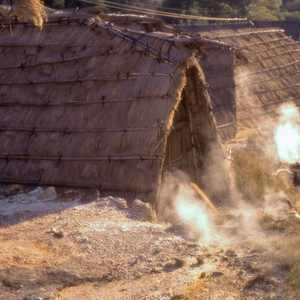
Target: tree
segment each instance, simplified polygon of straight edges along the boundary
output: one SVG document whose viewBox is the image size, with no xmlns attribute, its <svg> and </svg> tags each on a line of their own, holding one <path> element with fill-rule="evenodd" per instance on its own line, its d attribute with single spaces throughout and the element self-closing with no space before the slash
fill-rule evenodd
<svg viewBox="0 0 300 300">
<path fill-rule="evenodd" d="M 285 7 L 287 10 L 287 11 L 291 12 L 300 11 L 300 0 L 293 0 L 295 1 L 288 2 Z"/>
<path fill-rule="evenodd" d="M 278 20 L 283 20 L 284 16 L 280 9 L 282 5 L 282 0 L 257 0 L 250 3 L 247 7 L 248 13 L 248 17 L 252 20 L 269 20 L 273 21 Z"/>
</svg>

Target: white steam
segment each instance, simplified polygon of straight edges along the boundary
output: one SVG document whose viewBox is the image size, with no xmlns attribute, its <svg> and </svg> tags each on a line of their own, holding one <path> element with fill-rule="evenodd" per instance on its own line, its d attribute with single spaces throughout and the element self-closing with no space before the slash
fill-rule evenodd
<svg viewBox="0 0 300 300">
<path fill-rule="evenodd" d="M 212 222 L 212 214 L 206 206 L 205 202 L 201 199 L 190 185 L 188 175 L 181 171 L 178 170 L 171 173 L 166 173 L 164 176 L 158 210 L 158 216 L 162 219 L 169 221 L 175 224 L 184 223 L 190 230 L 190 234 L 194 237 L 199 237 L 204 242 L 210 242 L 214 237 L 214 232 Z"/>
<path fill-rule="evenodd" d="M 194 231 L 201 234 L 201 239 L 205 241 L 205 242 L 209 242 L 213 236 L 211 222 L 210 222 L 207 210 L 204 207 L 204 203 L 200 203 L 205 200 L 196 199 L 194 192 L 189 185 L 181 185 L 178 191 L 178 193 L 175 199 L 175 208 L 178 216 L 182 220 Z"/>
<path fill-rule="evenodd" d="M 281 107 L 281 115 L 280 119 L 279 124 L 276 129 L 275 136 L 275 141 L 277 146 L 279 158 L 284 162 L 293 163 L 300 160 L 300 136 L 299 113 L 297 107 L 290 105 L 286 105 Z"/>
</svg>

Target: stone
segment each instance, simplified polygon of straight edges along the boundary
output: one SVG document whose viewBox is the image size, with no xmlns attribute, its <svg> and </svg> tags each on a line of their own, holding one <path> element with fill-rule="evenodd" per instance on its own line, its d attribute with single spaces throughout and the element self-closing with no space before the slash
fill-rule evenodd
<svg viewBox="0 0 300 300">
<path fill-rule="evenodd" d="M 22 188 L 19 184 L 16 184 L 8 186 L 8 188 L 6 188 L 4 192 L 4 196 L 7 197 L 15 195 L 22 193 L 23 193 Z"/>
<path fill-rule="evenodd" d="M 84 195 L 80 192 L 76 190 L 70 189 L 65 189 L 61 194 L 57 195 L 56 200 L 64 202 L 73 201 L 83 196 Z"/>
<path fill-rule="evenodd" d="M 30 196 L 36 196 L 36 197 L 43 193 L 44 190 L 42 189 L 44 188 L 38 187 L 32 191 L 27 194 Z"/>
<path fill-rule="evenodd" d="M 215 271 L 211 273 L 211 277 L 219 277 L 224 275 L 224 273 L 223 272 Z"/>
<path fill-rule="evenodd" d="M 226 249 L 225 255 L 228 256 L 236 256 L 236 252 L 234 250 L 228 249 L 227 251 Z"/>
<path fill-rule="evenodd" d="M 203 271 L 199 277 L 199 279 L 203 279 L 206 275 L 205 271 L 204 273 Z"/>
<path fill-rule="evenodd" d="M 100 194 L 99 190 L 95 189 L 90 189 L 92 190 L 87 191 L 85 195 L 81 198 L 79 202 L 82 203 L 86 204 L 99 200 L 100 196 Z"/>
<path fill-rule="evenodd" d="M 155 267 L 151 269 L 150 273 L 161 273 L 162 272 L 162 268 L 160 267 Z"/>
<path fill-rule="evenodd" d="M 199 265 L 203 265 L 204 263 L 204 259 L 201 257 L 197 257 L 196 260 L 197 258 L 197 262 Z"/>
<path fill-rule="evenodd" d="M 48 198 L 53 198 L 57 196 L 57 195 L 56 191 L 54 187 L 49 187 L 47 188 L 38 196 L 38 200 L 40 200 Z"/>
<path fill-rule="evenodd" d="M 181 268 L 185 266 L 186 263 L 184 259 L 180 258 L 174 258 L 175 262 L 175 265 Z"/>
<path fill-rule="evenodd" d="M 141 221 L 148 221 L 154 223 L 157 221 L 156 214 L 156 212 L 154 211 L 149 203 L 143 203 L 141 200 L 137 199 L 133 201 L 132 206 L 133 211 L 136 217 Z"/>
<path fill-rule="evenodd" d="M 170 298 L 170 300 L 180 300 L 185 298 L 184 295 L 178 294 L 179 295 L 175 295 Z"/>
<path fill-rule="evenodd" d="M 88 238 L 86 237 L 76 237 L 76 242 L 80 243 L 84 243 L 88 242 Z"/>
<path fill-rule="evenodd" d="M 64 235 L 63 231 L 55 228 L 51 228 L 53 229 L 51 230 L 53 234 L 59 237 L 63 237 Z"/>
<path fill-rule="evenodd" d="M 115 198 L 114 201 L 116 204 L 118 208 L 123 209 L 127 208 L 127 203 L 125 199 L 119 198 Z"/>
</svg>

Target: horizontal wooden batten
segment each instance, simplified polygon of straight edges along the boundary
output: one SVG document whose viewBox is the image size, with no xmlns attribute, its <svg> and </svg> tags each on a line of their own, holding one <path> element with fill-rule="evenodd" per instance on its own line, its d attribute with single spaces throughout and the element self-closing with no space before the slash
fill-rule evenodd
<svg viewBox="0 0 300 300">
<path fill-rule="evenodd" d="M 268 30 L 263 30 L 250 32 L 238 33 L 232 35 L 216 36 L 211 35 L 211 39 L 222 39 L 238 37 L 250 35 L 250 36 L 263 34 L 266 33 L 275 33 L 279 32 L 284 33 L 284 30 L 282 29 L 270 29 Z"/>
<path fill-rule="evenodd" d="M 276 113 L 276 111 L 275 110 L 271 110 L 273 111 L 269 111 L 264 113 L 253 115 L 252 115 L 248 117 L 241 118 L 236 121 L 229 123 L 224 124 L 216 127 L 219 129 L 223 129 L 222 128 L 234 125 L 238 124 L 237 123 L 237 122 L 249 119 L 258 117 L 266 115 L 270 113 Z"/>
<path fill-rule="evenodd" d="M 244 49 L 248 47 L 253 46 L 265 44 L 268 44 L 274 42 L 283 41 L 288 39 L 292 39 L 289 37 L 282 37 L 284 38 L 279 38 L 267 40 L 267 38 L 265 41 L 253 43 L 246 44 L 242 46 L 236 46 L 237 49 Z"/>
<path fill-rule="evenodd" d="M 212 78 L 227 77 L 234 77 L 234 74 L 232 73 L 228 73 L 230 74 L 224 74 L 214 75 L 204 76 L 207 78 Z"/>
<path fill-rule="evenodd" d="M 237 123 L 237 121 L 233 121 L 235 122 L 232 122 L 224 124 L 217 126 L 217 129 L 221 129 L 229 126 L 236 125 Z"/>
<path fill-rule="evenodd" d="M 214 108 L 214 112 L 217 111 L 219 111 L 225 108 L 226 109 L 225 107 L 236 106 L 236 102 L 229 102 L 231 103 L 226 103 L 218 105 L 215 105 Z"/>
<path fill-rule="evenodd" d="M 274 89 L 270 90 L 261 90 L 257 92 L 249 93 L 249 92 L 245 94 L 238 95 L 237 99 L 238 98 L 241 98 L 250 96 L 262 94 L 271 93 L 278 91 L 285 90 L 289 89 L 300 88 L 300 83 L 298 84 L 294 84 L 294 85 L 281 88 Z"/>
<path fill-rule="evenodd" d="M 68 102 L 54 103 L 49 101 L 45 101 L 42 103 L 19 102 L 0 102 L 0 106 L 36 106 L 40 107 L 57 106 L 71 106 L 92 105 L 101 105 L 108 104 L 132 102 L 147 101 L 159 100 L 168 99 L 169 95 L 162 95 L 164 96 L 142 97 L 133 98 L 121 99 L 107 99 L 96 101 L 80 101 Z"/>
<path fill-rule="evenodd" d="M 61 63 L 76 61 L 83 59 L 85 59 L 103 56 L 104 55 L 110 55 L 112 54 L 112 50 L 108 50 L 103 52 L 92 54 L 94 55 L 78 56 L 77 56 L 69 58 L 62 57 L 60 60 L 55 60 L 51 61 L 39 62 L 31 64 L 27 64 L 22 62 L 18 65 L 16 66 L 0 66 L 0 70 L 18 69 L 20 68 L 25 69 L 23 68 L 35 67 L 45 65 L 49 65 Z"/>
<path fill-rule="evenodd" d="M 300 71 L 297 71 L 293 72 L 289 72 L 289 73 L 278 76 L 265 79 L 257 81 L 251 82 L 244 84 L 237 85 L 237 87 L 242 88 L 248 86 L 256 85 L 259 84 L 271 81 L 275 81 L 277 79 L 283 78 L 290 77 L 294 75 L 300 74 Z"/>
<path fill-rule="evenodd" d="M 235 85 L 228 85 L 223 87 L 215 88 L 210 88 L 210 90 L 211 92 L 220 90 L 229 89 L 233 89 L 239 86 L 240 85 L 233 84 Z"/>
<path fill-rule="evenodd" d="M 299 64 L 300 62 L 300 60 L 297 60 L 293 62 L 288 64 L 272 68 L 265 69 L 257 71 L 244 74 L 235 76 L 235 78 L 242 78 L 253 75 L 264 73 L 266 72 L 279 70 L 287 67 L 292 66 L 296 64 Z"/>
<path fill-rule="evenodd" d="M 185 151 L 182 155 L 171 161 L 162 168 L 165 169 L 175 163 L 185 159 L 186 157 L 187 159 L 187 155 L 194 149 L 194 146 L 191 147 Z"/>
<path fill-rule="evenodd" d="M 272 59 L 272 58 L 284 55 L 287 55 L 295 53 L 299 53 L 300 51 L 300 49 L 293 49 L 295 50 L 291 50 L 284 52 L 278 53 L 270 56 L 259 58 L 261 59 L 252 60 L 254 61 L 250 60 L 251 65 L 252 64 L 254 64 L 254 63 L 270 59 Z"/>
<path fill-rule="evenodd" d="M 0 126 L 0 134 L 1 132 L 2 131 L 7 131 L 26 132 L 30 132 L 33 134 L 40 132 L 52 132 L 68 134 L 75 133 L 105 133 L 124 132 L 122 133 L 131 132 L 142 132 L 146 131 L 151 132 L 169 132 L 169 130 L 161 128 L 127 128 L 105 129 L 74 129 L 68 128 L 64 129 L 54 128 L 36 128 L 38 127 L 30 128 L 8 128 L 4 126 Z"/>
<path fill-rule="evenodd" d="M 259 50 L 252 51 L 248 51 L 244 54 L 255 54 L 269 51 L 279 48 L 289 46 L 295 45 L 299 45 L 299 42 L 293 42 L 291 43 L 286 43 L 282 44 L 267 48 Z"/>
<path fill-rule="evenodd" d="M 17 160 L 36 160 L 53 161 L 57 161 L 58 163 L 64 161 L 115 161 L 136 160 L 162 160 L 163 156 L 155 155 L 157 156 L 123 156 L 125 157 L 119 156 L 97 157 L 65 157 L 61 156 L 57 157 L 40 157 L 21 155 L 16 155 L 18 154 L 11 155 L 9 153 L 5 154 L 0 154 L 0 159 L 4 159 L 8 161 L 12 159 Z"/>
<path fill-rule="evenodd" d="M 236 121 L 241 121 L 249 119 L 263 116 L 269 114 L 273 113 L 277 113 L 276 110 L 273 110 L 269 111 L 262 113 L 254 115 L 248 116 L 249 117 L 240 118 Z"/>
<path fill-rule="evenodd" d="M 267 103 L 258 105 L 245 107 L 237 107 L 238 111 L 252 109 L 260 109 L 267 106 L 275 105 L 287 102 L 292 102 L 296 100 L 299 100 L 299 98 L 295 99 L 290 99 Z"/>
<path fill-rule="evenodd" d="M 14 82 L 0 82 L 0 85 L 23 85 L 42 84 L 46 84 L 73 83 L 79 82 L 94 81 L 107 81 L 124 80 L 135 79 L 140 76 L 159 77 L 168 77 L 173 78 L 174 76 L 173 74 L 151 73 L 118 73 L 118 74 L 107 76 L 89 78 L 85 78 L 79 77 L 76 79 L 67 79 L 45 80 L 39 80 L 41 81 L 35 80 L 31 80 L 27 79 L 26 81 Z"/>
<path fill-rule="evenodd" d="M 20 47 L 31 48 L 29 47 L 37 48 L 56 47 L 77 47 L 81 48 L 92 47 L 95 45 L 91 44 L 83 44 L 79 45 L 73 44 L 55 43 L 50 43 L 32 44 L 18 44 L 14 43 L 10 44 L 6 43 L 0 43 L 0 47 L 10 47 L 8 48 L 15 47 Z"/>
<path fill-rule="evenodd" d="M 200 61 L 201 68 L 207 70 L 234 70 L 234 67 L 227 67 L 223 68 L 225 67 L 221 68 L 220 66 L 220 68 L 216 67 L 212 67 L 204 66 L 201 65 L 201 63 Z"/>
</svg>

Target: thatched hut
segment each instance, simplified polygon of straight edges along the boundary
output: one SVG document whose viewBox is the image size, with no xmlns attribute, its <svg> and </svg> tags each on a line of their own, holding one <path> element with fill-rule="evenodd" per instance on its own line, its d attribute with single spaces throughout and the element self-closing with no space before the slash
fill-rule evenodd
<svg viewBox="0 0 300 300">
<path fill-rule="evenodd" d="M 96 188 L 114 195 L 121 194 L 131 198 L 137 197 L 148 202 L 155 203 L 160 186 L 162 173 L 174 166 L 188 173 L 192 180 L 201 184 L 201 175 L 217 153 L 223 160 L 223 155 L 217 134 L 213 116 L 210 109 L 211 105 L 204 76 L 198 62 L 208 44 L 210 48 L 229 47 L 224 44 L 185 34 L 174 34 L 173 28 L 165 26 L 163 31 L 158 31 L 162 23 L 154 19 L 134 16 L 108 16 L 96 9 L 55 12 L 49 14 L 41 30 L 32 23 L 23 21 L 2 22 L 0 40 L 0 67 L 1 71 L 0 92 L 0 182 L 5 183 L 37 184 L 70 187 Z"/>
<path fill-rule="evenodd" d="M 253 29 L 225 30 L 219 31 L 201 32 L 205 37 L 230 44 L 234 48 L 235 54 L 234 65 L 228 62 L 228 66 L 224 66 L 216 63 L 212 66 L 216 71 L 208 69 L 205 65 L 202 67 L 205 74 L 207 82 L 211 85 L 210 94 L 215 113 L 215 117 L 218 123 L 218 127 L 223 133 L 222 137 L 226 139 L 234 137 L 234 132 L 239 128 L 246 128 L 257 127 L 264 123 L 275 120 L 278 116 L 278 107 L 285 103 L 291 102 L 299 106 L 300 76 L 300 50 L 299 43 L 286 35 L 283 30 L 274 28 L 264 29 Z M 223 82 L 220 87 L 217 82 Z M 215 73 L 211 77 L 211 71 Z M 227 120 L 223 117 L 227 115 Z"/>
</svg>

